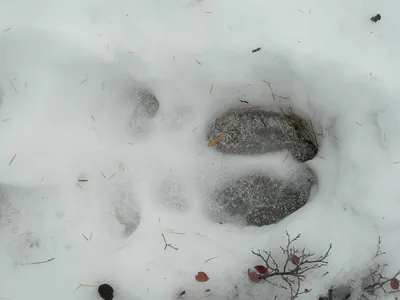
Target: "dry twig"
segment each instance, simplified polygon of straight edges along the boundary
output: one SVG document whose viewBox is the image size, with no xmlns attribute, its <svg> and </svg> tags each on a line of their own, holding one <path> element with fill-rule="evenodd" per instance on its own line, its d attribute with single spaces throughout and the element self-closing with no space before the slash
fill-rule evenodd
<svg viewBox="0 0 400 300">
<path fill-rule="evenodd" d="M 179 250 L 179 249 L 173 246 L 171 245 L 173 244 L 168 244 L 164 235 L 165 234 L 161 234 L 163 238 L 165 245 L 164 250 L 168 249 L 166 248 L 169 247 L 175 250 Z"/>
<path fill-rule="evenodd" d="M 34 265 L 47 263 L 54 260 L 56 258 L 52 258 L 45 261 L 43 261 L 28 263 L 22 263 L 19 265 Z"/>
</svg>

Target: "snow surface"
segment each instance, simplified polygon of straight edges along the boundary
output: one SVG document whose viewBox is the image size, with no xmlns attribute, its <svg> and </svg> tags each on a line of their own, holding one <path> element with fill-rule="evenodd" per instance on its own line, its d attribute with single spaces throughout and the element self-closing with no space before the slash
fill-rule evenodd
<svg viewBox="0 0 400 300">
<path fill-rule="evenodd" d="M 398 180 L 400 173 L 400 111 L 398 75 L 400 64 L 400 2 L 393 0 L 338 0 L 332 1 L 310 0 L 221 0 L 51 1 L 1 0 L 0 5 L 0 86 L 2 97 L 0 112 L 0 181 L 0 299 L 83 300 L 99 299 L 95 288 L 83 286 L 76 290 L 79 284 L 92 285 L 108 282 L 114 286 L 117 299 L 175 299 L 179 292 L 186 290 L 186 299 L 195 299 L 212 294 L 208 299 L 232 299 L 236 284 L 240 289 L 240 299 L 285 299 L 285 292 L 267 285 L 255 285 L 247 280 L 247 267 L 260 263 L 250 250 L 259 248 L 275 251 L 285 242 L 285 232 L 303 234 L 297 245 L 319 254 L 333 243 L 327 275 L 316 271 L 304 283 L 304 287 L 313 290 L 300 299 L 315 299 L 332 285 L 355 279 L 368 268 L 375 253 L 378 236 L 382 236 L 382 245 L 390 273 L 399 269 L 400 186 Z M 268 86 L 263 80 L 270 82 L 275 93 L 291 99 L 290 105 L 306 114 L 322 127 L 324 136 L 318 156 L 308 163 L 318 176 L 318 190 L 307 205 L 278 224 L 259 228 L 213 223 L 201 207 L 211 187 L 242 171 L 290 168 L 297 164 L 290 158 L 282 165 L 286 153 L 269 154 L 259 157 L 225 157 L 208 148 L 205 134 L 212 117 L 240 104 L 239 99 L 249 101 L 252 106 L 275 106 Z M 148 133 L 135 136 L 129 125 L 134 89 L 150 89 L 160 101 L 160 108 Z M 201 270 L 211 278 L 207 283 L 195 282 L 194 277 Z M 161 233 L 179 250 L 165 249 Z M 39 266 L 21 264 L 56 258 Z M 382 16 L 381 22 L 373 23 L 369 19 L 379 12 Z M 263 50 L 252 54 L 258 46 Z"/>
</svg>

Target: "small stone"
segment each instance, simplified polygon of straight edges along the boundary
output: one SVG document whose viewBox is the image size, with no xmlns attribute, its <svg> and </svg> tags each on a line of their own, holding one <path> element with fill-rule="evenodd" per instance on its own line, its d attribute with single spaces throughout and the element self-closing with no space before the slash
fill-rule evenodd
<svg viewBox="0 0 400 300">
<path fill-rule="evenodd" d="M 207 136 L 208 142 L 223 132 L 225 137 L 219 141 L 215 148 L 218 151 L 225 154 L 242 155 L 256 155 L 286 150 L 290 151 L 296 160 L 303 162 L 314 158 L 319 150 L 313 128 L 309 128 L 309 122 L 293 114 L 293 112 L 283 113 L 268 111 L 258 108 L 239 108 L 237 109 L 231 109 L 215 119 L 208 130 Z"/>
<path fill-rule="evenodd" d="M 101 284 L 98 288 L 98 292 L 101 298 L 105 300 L 113 300 L 114 296 L 114 289 L 108 284 Z"/>
<path fill-rule="evenodd" d="M 376 15 L 372 17 L 371 16 L 371 21 L 376 23 L 377 22 L 381 20 L 381 16 L 382 15 L 378 14 Z"/>
</svg>

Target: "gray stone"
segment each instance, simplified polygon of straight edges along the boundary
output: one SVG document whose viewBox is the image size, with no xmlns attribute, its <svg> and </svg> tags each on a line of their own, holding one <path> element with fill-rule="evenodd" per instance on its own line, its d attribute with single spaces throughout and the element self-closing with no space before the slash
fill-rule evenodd
<svg viewBox="0 0 400 300">
<path fill-rule="evenodd" d="M 216 190 L 209 203 L 210 213 L 211 217 L 217 222 L 238 221 L 245 220 L 247 225 L 262 226 L 276 223 L 297 210 L 307 203 L 312 186 L 316 183 L 316 178 L 309 168 L 304 167 L 283 178 L 276 177 L 265 174 L 251 174 L 239 179 L 233 180 L 227 183 L 222 189 Z"/>
<path fill-rule="evenodd" d="M 316 156 L 318 149 L 316 138 L 308 122 L 295 115 L 291 111 L 287 113 L 282 113 L 270 111 L 266 111 L 260 108 L 238 108 L 229 110 L 214 120 L 209 129 L 207 135 L 208 140 L 211 140 L 222 132 L 225 133 L 224 137 L 219 141 L 215 148 L 219 152 L 227 154 L 242 155 L 252 155 L 287 150 L 291 152 L 295 159 L 302 162 L 312 159 Z"/>
</svg>

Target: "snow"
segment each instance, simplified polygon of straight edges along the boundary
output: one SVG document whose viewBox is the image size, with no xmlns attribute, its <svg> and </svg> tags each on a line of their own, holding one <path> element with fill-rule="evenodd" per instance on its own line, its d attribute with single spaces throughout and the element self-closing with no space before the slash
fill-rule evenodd
<svg viewBox="0 0 400 300">
<path fill-rule="evenodd" d="M 264 289 L 285 299 L 285 291 L 267 285 L 253 285 L 247 278 L 247 268 L 260 263 L 250 250 L 260 248 L 277 252 L 286 241 L 285 230 L 292 235 L 303 234 L 297 245 L 319 254 L 332 243 L 327 276 L 315 272 L 304 283 L 304 287 L 313 290 L 300 299 L 316 299 L 332 285 L 360 279 L 370 265 L 380 235 L 389 273 L 398 271 L 400 187 L 397 181 L 400 175 L 399 100 L 398 70 L 400 66 L 400 21 L 397 16 L 399 1 L 345 0 L 328 1 L 306 0 L 291 1 L 279 0 L 216 1 L 202 0 L 39 1 L 3 0 L 0 4 L 0 88 L 3 95 L 0 108 L 0 299 L 56 299 L 99 300 L 96 288 L 78 285 L 97 285 L 106 282 L 115 287 L 115 300 L 142 299 L 175 299 L 182 290 L 186 291 L 185 299 L 197 299 L 212 294 L 208 299 L 232 299 L 236 284 L 240 290 L 240 299 L 266 299 L 259 293 Z M 297 164 L 284 153 L 267 154 L 261 157 L 224 157 L 207 147 L 206 132 L 212 118 L 233 107 L 243 105 L 238 99 L 249 101 L 251 105 L 275 108 L 288 100 L 273 101 L 269 87 L 263 80 L 270 82 L 275 94 L 291 98 L 290 104 L 320 125 L 324 134 L 318 156 L 307 163 L 318 176 L 318 189 L 307 205 L 277 224 L 258 228 L 214 223 L 203 210 L 204 200 L 212 188 L 242 171 L 272 170 L 284 172 Z M 152 91 L 161 104 L 150 130 L 144 134 L 135 134 L 129 124 L 134 93 L 142 88 Z M 205 271 L 211 279 L 205 283 L 196 282 L 194 278 L 198 271 Z M 133 234 L 123 234 L 126 226 L 139 223 Z M 163 233 L 169 243 L 180 250 L 164 249 Z M 368 19 L 379 12 L 383 16 L 381 21 L 374 23 Z M 49 262 L 37 265 L 20 265 L 52 258 Z M 128 202 L 120 211 L 114 207 Z M 263 50 L 252 54 L 258 46 Z"/>
</svg>

